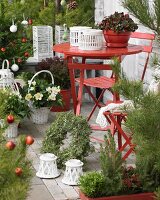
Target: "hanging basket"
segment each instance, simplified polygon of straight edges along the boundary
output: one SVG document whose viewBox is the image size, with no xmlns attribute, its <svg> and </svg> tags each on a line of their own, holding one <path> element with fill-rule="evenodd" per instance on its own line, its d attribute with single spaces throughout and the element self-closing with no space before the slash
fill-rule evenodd
<svg viewBox="0 0 160 200">
<path fill-rule="evenodd" d="M 47 123 L 48 119 L 48 117 L 50 110 L 48 107 L 34 108 L 32 104 L 32 103 L 31 101 L 31 105 L 30 105 L 32 113 L 31 114 L 31 118 L 33 122 L 33 123 L 38 124 L 43 124 Z M 42 70 L 38 72 L 34 75 L 29 83 L 29 87 L 30 88 L 35 77 L 37 76 L 41 73 L 46 73 L 50 74 L 51 78 L 52 84 L 54 84 L 54 80 L 53 76 L 51 72 L 47 70 Z M 28 93 L 29 91 L 29 90 L 28 88 Z"/>
<path fill-rule="evenodd" d="M 7 87 L 13 84 L 14 79 L 14 75 L 9 68 L 9 61 L 5 59 L 2 64 L 2 69 L 0 69 L 0 88 L 2 88 Z M 7 67 L 5 70 L 5 64 L 6 62 Z"/>
</svg>

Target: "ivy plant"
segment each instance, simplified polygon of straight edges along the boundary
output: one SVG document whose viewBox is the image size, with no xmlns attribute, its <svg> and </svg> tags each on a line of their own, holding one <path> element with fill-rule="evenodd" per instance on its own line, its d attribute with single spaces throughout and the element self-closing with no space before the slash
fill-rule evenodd
<svg viewBox="0 0 160 200">
<path fill-rule="evenodd" d="M 54 121 L 46 132 L 46 135 L 43 141 L 42 148 L 42 152 L 47 153 L 52 153 L 56 155 L 58 157 L 57 162 L 59 168 L 63 167 L 65 162 L 70 159 L 78 159 L 84 162 L 86 157 L 93 149 L 90 143 L 90 139 L 89 136 L 91 132 L 90 126 L 89 125 L 84 117 L 80 116 L 76 116 L 71 112 L 67 112 L 65 113 L 59 113 L 57 116 L 56 120 Z M 67 139 L 68 134 L 70 135 L 71 139 L 70 143 L 68 145 L 64 145 L 64 140 Z"/>
</svg>

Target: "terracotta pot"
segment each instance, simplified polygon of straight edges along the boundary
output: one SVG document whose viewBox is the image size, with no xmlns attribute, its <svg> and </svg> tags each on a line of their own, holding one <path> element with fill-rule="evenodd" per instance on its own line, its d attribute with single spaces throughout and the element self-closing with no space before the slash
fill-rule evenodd
<svg viewBox="0 0 160 200">
<path fill-rule="evenodd" d="M 154 200 L 154 194 L 152 193 L 143 193 L 128 195 L 115 196 L 107 197 L 91 198 L 87 197 L 80 191 L 79 190 L 79 195 L 81 200 Z"/>
<path fill-rule="evenodd" d="M 62 97 L 63 105 L 61 106 L 52 106 L 51 109 L 52 112 L 63 112 L 71 110 L 70 109 L 70 103 L 71 97 L 71 93 L 70 89 L 66 90 L 61 90 L 60 93 Z"/>
<path fill-rule="evenodd" d="M 128 46 L 128 42 L 130 38 L 131 32 L 117 33 L 113 32 L 115 31 L 110 30 L 108 31 L 104 30 L 103 32 L 107 47 L 126 47 Z"/>
</svg>

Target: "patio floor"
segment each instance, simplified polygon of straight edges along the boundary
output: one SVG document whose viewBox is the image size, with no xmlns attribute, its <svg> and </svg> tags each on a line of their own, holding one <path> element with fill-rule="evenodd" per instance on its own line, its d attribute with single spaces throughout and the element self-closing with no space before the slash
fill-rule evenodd
<svg viewBox="0 0 160 200">
<path fill-rule="evenodd" d="M 41 179 L 37 177 L 36 176 L 36 171 L 38 170 L 39 162 L 40 150 L 44 134 L 45 134 L 45 130 L 49 127 L 50 123 L 54 121 L 55 117 L 55 113 L 51 113 L 49 119 L 49 123 L 48 123 L 44 125 L 37 125 L 33 124 L 30 120 L 25 120 L 22 125 L 19 131 L 19 133 L 28 134 L 26 135 L 31 135 L 34 137 L 35 141 L 28 149 L 27 157 L 32 161 L 32 163 L 34 174 L 31 184 L 31 188 L 28 194 L 27 200 L 74 200 L 79 199 L 78 190 L 78 186 L 69 186 L 62 183 L 61 181 L 63 177 L 63 171 L 61 171 L 61 175 L 57 178 L 53 179 Z M 99 163 L 99 143 L 96 142 L 98 141 L 92 141 L 93 145 L 96 147 L 96 151 L 88 156 L 87 158 L 87 162 L 86 171 L 97 170 L 101 169 L 100 168 Z M 91 103 L 84 103 L 82 109 L 82 116 L 86 116 L 91 107 Z M 102 139 L 105 133 L 105 131 L 93 131 L 92 135 Z M 134 162 L 134 155 L 131 155 L 129 159 L 127 161 L 128 164 L 133 164 Z M 95 116 L 96 118 L 96 113 Z M 94 118 L 93 121 L 95 120 Z"/>
</svg>

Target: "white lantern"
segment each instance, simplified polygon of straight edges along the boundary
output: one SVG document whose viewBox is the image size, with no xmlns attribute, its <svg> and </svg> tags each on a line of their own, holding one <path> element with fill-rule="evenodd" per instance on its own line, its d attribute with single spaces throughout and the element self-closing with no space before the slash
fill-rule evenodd
<svg viewBox="0 0 160 200">
<path fill-rule="evenodd" d="M 79 178 L 83 173 L 82 168 L 83 164 L 84 163 L 79 160 L 75 159 L 71 159 L 69 160 L 65 163 L 66 167 L 66 168 L 63 179 L 62 178 L 62 183 L 69 185 L 78 185 L 78 182 Z"/>
<path fill-rule="evenodd" d="M 46 154 L 42 154 L 40 157 L 40 163 L 38 171 L 36 174 L 38 177 L 43 178 L 54 178 L 59 176 L 60 174 L 57 168 L 57 166 L 56 162 L 57 158 L 54 154 L 48 153 L 44 153 Z"/>
</svg>

